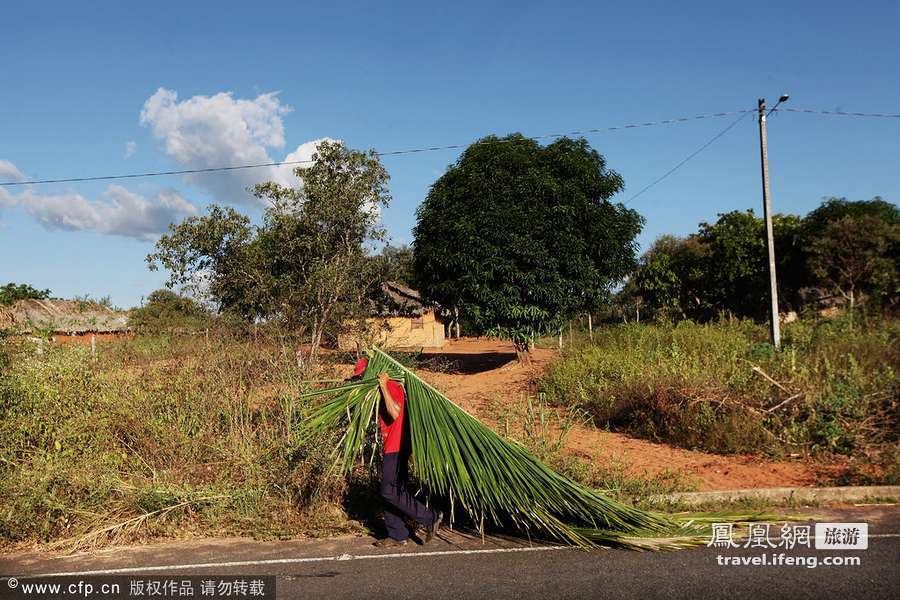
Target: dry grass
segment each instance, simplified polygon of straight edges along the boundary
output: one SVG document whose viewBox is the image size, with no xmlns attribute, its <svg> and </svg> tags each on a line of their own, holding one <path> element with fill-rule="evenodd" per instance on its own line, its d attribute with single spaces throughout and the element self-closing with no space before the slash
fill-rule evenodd
<svg viewBox="0 0 900 600">
<path fill-rule="evenodd" d="M 631 325 L 596 330 L 593 344 L 584 340 L 565 349 L 563 359 L 552 367 L 540 387 L 552 404 L 577 407 L 589 414 L 595 424 L 675 445 L 721 453 L 815 454 L 828 453 L 868 457 L 868 480 L 895 482 L 900 476 L 897 460 L 900 426 L 900 320 L 872 319 L 861 325 L 840 319 L 794 322 L 785 327 L 783 351 L 776 353 L 767 342 L 766 327 L 749 322 L 727 322 L 702 325 L 686 322 L 673 325 Z"/>
<path fill-rule="evenodd" d="M 290 344 L 278 339 L 252 341 L 227 337 L 140 337 L 102 346 L 97 358 L 81 347 L 50 347 L 40 356 L 27 346 L 7 351 L 7 365 L 0 373 L 0 544 L 53 542 L 55 548 L 87 548 L 159 536 L 234 534 L 266 538 L 332 534 L 360 530 L 359 524 L 349 519 L 343 507 L 344 481 L 329 481 L 322 446 L 300 444 L 294 428 L 304 408 L 295 400 L 304 388 Z"/>
</svg>

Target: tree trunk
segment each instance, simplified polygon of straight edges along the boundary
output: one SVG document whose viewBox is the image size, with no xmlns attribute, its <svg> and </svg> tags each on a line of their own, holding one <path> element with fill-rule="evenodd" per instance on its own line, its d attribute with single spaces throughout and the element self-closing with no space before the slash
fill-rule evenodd
<svg viewBox="0 0 900 600">
<path fill-rule="evenodd" d="M 458 307 L 454 307 L 454 312 L 455 334 L 455 338 L 458 340 L 460 337 L 460 331 L 459 314 Z"/>
<path fill-rule="evenodd" d="M 589 334 L 590 341 L 593 342 L 592 316 L 590 312 L 587 315 L 587 319 Z"/>
<path fill-rule="evenodd" d="M 516 352 L 516 356 L 518 363 L 527 365 L 530 364 L 531 360 L 528 341 L 524 342 L 515 341 L 514 344 Z"/>
<path fill-rule="evenodd" d="M 558 334 L 558 349 L 562 351 L 563 345 L 563 335 L 562 328 L 560 328 Z"/>
<path fill-rule="evenodd" d="M 308 356 L 305 362 L 305 367 L 311 369 L 316 365 L 318 351 L 321 340 L 323 323 L 321 325 L 318 321 L 314 321 L 310 329 L 310 348 Z M 302 352 L 298 349 L 297 353 L 299 358 Z M 298 361 L 298 367 L 302 368 L 301 363 Z"/>
<path fill-rule="evenodd" d="M 853 330 L 854 307 L 855 301 L 855 296 L 854 291 L 851 287 L 849 294 L 849 303 L 850 315 L 849 319 L 850 323 L 850 329 Z"/>
</svg>

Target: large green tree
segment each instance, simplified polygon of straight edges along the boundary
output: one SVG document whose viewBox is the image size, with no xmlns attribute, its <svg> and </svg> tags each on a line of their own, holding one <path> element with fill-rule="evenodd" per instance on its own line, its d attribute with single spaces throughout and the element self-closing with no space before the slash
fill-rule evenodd
<svg viewBox="0 0 900 600">
<path fill-rule="evenodd" d="M 637 212 L 608 200 L 624 187 L 621 175 L 608 169 L 604 158 L 585 141 L 563 138 L 545 147 L 517 133 L 503 138 L 487 137 L 471 145 L 434 185 L 418 210 L 414 246 L 415 279 L 425 296 L 452 310 L 459 310 L 475 332 L 491 332 L 512 339 L 521 354 L 536 334 L 557 329 L 565 318 L 606 299 L 612 286 L 625 277 L 635 264 L 636 238 L 644 221 Z"/>
<path fill-rule="evenodd" d="M 208 216 L 189 218 L 158 240 L 155 252 L 147 257 L 152 269 L 160 265 L 170 270 L 169 286 L 201 280 L 206 283 L 209 294 L 222 310 L 235 312 L 248 319 L 277 319 L 287 327 L 308 336 L 310 350 L 305 360 L 314 364 L 325 331 L 338 330 L 346 320 L 361 313 L 372 286 L 381 282 L 368 255 L 386 234 L 380 223 L 380 210 L 389 203 L 388 175 L 374 152 L 354 151 L 339 143 L 323 142 L 318 146 L 311 165 L 294 170 L 302 185 L 288 187 L 272 182 L 259 185 L 252 191 L 266 206 L 262 225 L 253 226 L 248 218 L 229 208 L 212 207 Z"/>
</svg>

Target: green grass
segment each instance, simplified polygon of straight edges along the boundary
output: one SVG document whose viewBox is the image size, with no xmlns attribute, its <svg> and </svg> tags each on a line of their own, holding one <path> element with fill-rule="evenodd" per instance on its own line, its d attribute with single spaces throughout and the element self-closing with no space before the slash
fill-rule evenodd
<svg viewBox="0 0 900 600">
<path fill-rule="evenodd" d="M 885 482 L 897 481 L 897 447 L 900 431 L 898 400 L 900 393 L 900 320 L 874 319 L 852 328 L 846 319 L 793 322 L 784 328 L 783 351 L 777 352 L 768 344 L 766 327 L 746 321 L 699 324 L 684 321 L 676 325 L 634 324 L 596 329 L 593 344 L 583 339 L 564 348 L 562 359 L 553 365 L 539 387 L 549 401 L 557 406 L 578 407 L 597 425 L 684 447 L 723 453 L 831 453 L 869 456 L 875 478 Z"/>
</svg>

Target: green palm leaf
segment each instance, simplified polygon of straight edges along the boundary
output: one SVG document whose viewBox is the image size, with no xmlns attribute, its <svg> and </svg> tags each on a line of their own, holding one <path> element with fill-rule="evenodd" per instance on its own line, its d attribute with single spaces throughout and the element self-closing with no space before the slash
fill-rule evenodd
<svg viewBox="0 0 900 600">
<path fill-rule="evenodd" d="M 362 456 L 369 426 L 376 430 L 376 414 L 379 397 L 377 374 L 385 371 L 403 383 L 407 395 L 405 409 L 409 425 L 414 466 L 419 479 L 435 494 L 450 500 L 452 522 L 459 508 L 482 529 L 486 523 L 502 527 L 512 526 L 527 534 L 585 547 L 601 545 L 643 549 L 672 549 L 700 543 L 710 523 L 704 519 L 687 520 L 637 509 L 612 500 L 595 490 L 582 486 L 547 467 L 523 447 L 501 437 L 380 349 L 373 348 L 362 380 L 309 393 L 304 397 L 331 396 L 313 410 L 301 428 L 311 436 L 346 427 L 346 432 L 334 449 L 334 466 L 348 472 Z"/>
</svg>

